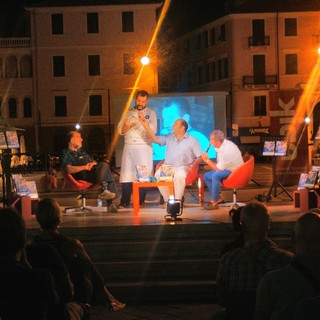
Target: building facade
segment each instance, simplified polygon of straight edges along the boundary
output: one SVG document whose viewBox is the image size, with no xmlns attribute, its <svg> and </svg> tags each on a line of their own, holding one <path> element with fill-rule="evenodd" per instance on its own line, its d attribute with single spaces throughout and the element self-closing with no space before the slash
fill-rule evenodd
<svg viewBox="0 0 320 320">
<path fill-rule="evenodd" d="M 76 124 L 80 124 L 85 146 L 89 151 L 102 153 L 108 150 L 114 131 L 112 97 L 120 95 L 129 95 L 133 89 L 144 89 L 151 93 L 158 93 L 158 81 L 156 69 L 152 64 L 142 68 L 140 81 L 135 83 L 141 68 L 140 58 L 148 51 L 157 22 L 157 10 L 161 5 L 161 1 L 152 0 L 102 1 L 97 0 L 64 2 L 47 0 L 25 8 L 30 16 L 30 36 L 22 38 L 0 38 L 0 98 L 3 121 L 14 127 L 24 129 L 19 131 L 25 142 L 27 152 L 58 153 L 65 145 L 66 133 L 74 128 Z M 152 47 L 150 51 L 150 57 L 157 57 L 156 48 Z"/>
<path fill-rule="evenodd" d="M 227 107 L 227 117 L 228 135 L 238 134 L 243 144 L 256 144 L 260 142 L 260 134 L 273 134 L 272 127 L 273 123 L 272 118 L 275 114 L 273 95 L 282 92 L 292 92 L 300 97 L 319 59 L 318 48 L 320 44 L 320 14 L 315 5 L 308 11 L 290 11 L 289 2 L 286 7 L 282 7 L 283 12 L 241 12 L 230 13 L 182 36 L 170 43 L 164 51 L 175 57 L 170 59 L 171 64 L 159 71 L 159 90 L 179 92 L 224 91 L 230 92 Z M 318 108 L 318 91 L 314 90 L 310 105 L 304 107 L 310 117 Z M 282 120 L 288 125 L 296 114 L 292 104 L 291 109 L 283 109 L 283 113 L 288 119 Z M 280 128 L 278 134 L 283 134 L 285 130 Z M 296 98 L 294 108 L 299 104 Z M 290 101 L 282 101 L 284 105 Z M 313 130 L 311 122 L 309 130 Z"/>
</svg>

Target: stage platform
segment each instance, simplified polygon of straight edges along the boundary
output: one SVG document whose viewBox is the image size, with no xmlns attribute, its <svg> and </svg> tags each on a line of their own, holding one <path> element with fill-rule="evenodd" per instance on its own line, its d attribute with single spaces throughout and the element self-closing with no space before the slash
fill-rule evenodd
<svg viewBox="0 0 320 320">
<path fill-rule="evenodd" d="M 222 247 L 235 237 L 229 212 L 230 208 L 224 205 L 217 210 L 208 211 L 203 209 L 198 202 L 198 191 L 195 185 L 186 189 L 184 207 L 180 221 L 168 221 L 164 219 L 167 211 L 159 207 L 159 194 L 156 188 L 148 190 L 146 203 L 135 216 L 133 208 L 121 209 L 116 213 L 108 213 L 105 208 L 96 208 L 96 194 L 89 194 L 86 204 L 92 207 L 92 212 L 73 211 L 63 214 L 61 232 L 80 239 L 105 279 L 108 287 L 120 300 L 126 302 L 128 307 L 119 313 L 109 314 L 105 308 L 94 308 L 92 320 L 113 319 L 125 320 L 140 319 L 205 319 L 209 320 L 216 309 L 215 277 Z M 303 212 L 294 207 L 294 202 L 278 188 L 276 196 L 272 196 L 270 201 L 265 203 L 269 209 L 272 218 L 270 237 L 282 247 L 292 251 L 291 234 L 294 223 Z M 237 200 L 243 204 L 247 203 L 260 195 L 265 195 L 269 192 L 272 178 L 270 165 L 257 164 L 253 180 L 248 186 L 237 191 Z M 57 200 L 63 209 L 73 206 L 82 206 L 75 192 L 59 192 L 39 193 L 40 198 L 51 197 Z M 26 220 L 28 237 L 31 238 L 40 231 L 34 216 Z M 232 190 L 222 190 L 222 197 L 227 201 L 232 201 Z M 291 196 L 296 186 L 290 186 L 285 189 Z M 207 188 L 204 197 L 208 201 L 210 197 Z M 28 179 L 37 179 L 34 174 Z"/>
</svg>

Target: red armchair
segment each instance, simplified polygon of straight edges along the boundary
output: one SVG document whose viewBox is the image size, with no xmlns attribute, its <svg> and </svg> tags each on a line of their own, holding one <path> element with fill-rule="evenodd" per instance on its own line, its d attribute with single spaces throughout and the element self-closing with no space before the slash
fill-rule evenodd
<svg viewBox="0 0 320 320">
<path fill-rule="evenodd" d="M 82 211 L 87 211 L 91 212 L 92 210 L 86 207 L 86 193 L 90 190 L 97 190 L 101 187 L 99 185 L 93 184 L 87 181 L 81 180 L 76 180 L 72 175 L 68 173 L 63 169 L 62 172 L 64 181 L 63 186 L 64 189 L 72 191 L 76 191 L 79 193 L 79 197 L 82 201 L 82 206 L 80 207 L 76 207 L 66 208 L 66 212 L 69 210 L 73 209 L 78 209 Z"/>
<path fill-rule="evenodd" d="M 246 155 L 243 157 L 244 163 L 230 174 L 226 179 L 222 181 L 222 187 L 225 188 L 233 189 L 233 203 L 230 205 L 234 207 L 238 207 L 238 205 L 236 195 L 236 189 L 244 187 L 249 183 L 252 177 L 254 169 L 254 157 L 251 155 Z"/>
</svg>

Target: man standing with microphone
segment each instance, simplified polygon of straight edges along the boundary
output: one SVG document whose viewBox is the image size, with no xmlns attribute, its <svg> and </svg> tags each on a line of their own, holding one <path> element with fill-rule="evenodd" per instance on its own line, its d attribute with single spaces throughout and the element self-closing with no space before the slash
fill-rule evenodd
<svg viewBox="0 0 320 320">
<path fill-rule="evenodd" d="M 143 90 L 139 90 L 136 95 L 134 108 L 130 110 L 125 117 L 123 117 L 119 123 L 118 128 L 120 135 L 124 135 L 125 140 L 121 164 L 120 183 L 122 183 L 122 196 L 119 208 L 124 208 L 129 207 L 132 190 L 132 184 L 136 179 L 135 165 L 145 165 L 151 176 L 153 169 L 153 162 L 152 155 L 153 153 L 150 136 L 147 134 L 146 130 L 139 120 L 139 118 L 142 118 L 149 123 L 151 129 L 155 134 L 157 130 L 157 117 L 155 111 L 147 107 L 149 95 L 147 91 Z M 145 198 L 141 194 L 140 199 Z M 142 189 L 142 193 L 146 191 Z"/>
</svg>

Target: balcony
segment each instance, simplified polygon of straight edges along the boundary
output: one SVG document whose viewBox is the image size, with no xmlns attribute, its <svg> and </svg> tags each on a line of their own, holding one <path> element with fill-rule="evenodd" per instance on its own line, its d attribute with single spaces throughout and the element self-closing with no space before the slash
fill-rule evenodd
<svg viewBox="0 0 320 320">
<path fill-rule="evenodd" d="M 0 48 L 8 48 L 25 47 L 31 47 L 31 39 L 29 38 L 0 38 Z"/>
<path fill-rule="evenodd" d="M 264 36 L 266 37 L 248 37 L 248 44 L 250 47 L 253 46 L 269 46 L 270 44 L 270 37 L 268 36 Z"/>
<path fill-rule="evenodd" d="M 276 88 L 278 83 L 277 82 L 277 75 L 264 75 L 260 76 L 243 76 L 243 86 L 250 89 L 255 88 L 263 89 Z"/>
</svg>

